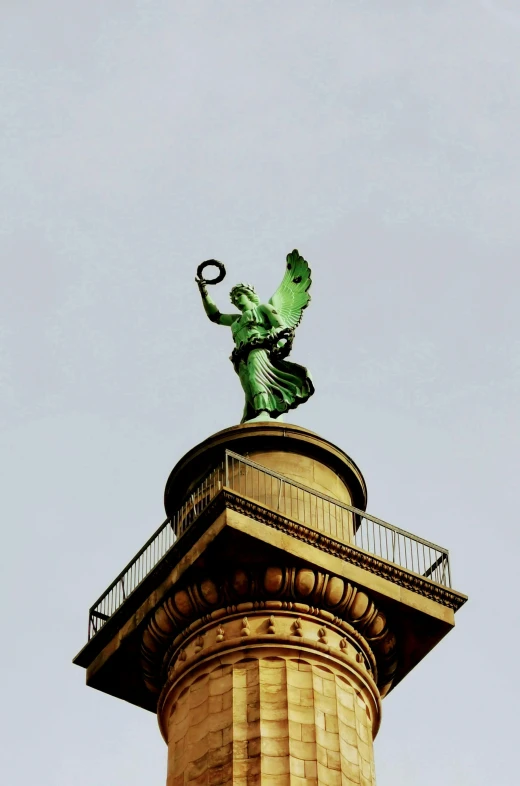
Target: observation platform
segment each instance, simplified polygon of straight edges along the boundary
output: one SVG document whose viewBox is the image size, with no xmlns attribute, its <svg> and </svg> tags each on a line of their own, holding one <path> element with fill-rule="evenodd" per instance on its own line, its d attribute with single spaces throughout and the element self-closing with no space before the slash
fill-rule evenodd
<svg viewBox="0 0 520 786">
<path fill-rule="evenodd" d="M 156 609 L 178 587 L 182 588 L 199 571 L 211 572 L 218 588 L 222 570 L 243 572 L 260 606 L 266 598 L 277 599 L 287 609 L 307 593 L 294 579 L 270 581 L 278 569 L 285 576 L 301 576 L 306 571 L 315 577 L 307 595 L 309 602 L 317 597 L 319 576 L 327 575 L 328 595 L 323 587 L 320 597 L 334 616 L 335 600 L 331 587 L 352 586 L 378 608 L 368 640 L 373 652 L 373 670 L 379 673 L 378 689 L 383 697 L 454 627 L 454 614 L 468 598 L 451 587 L 450 562 L 448 550 L 366 513 L 367 487 L 359 468 L 343 451 L 317 435 L 299 427 L 275 422 L 248 423 L 219 432 L 190 451 L 173 469 L 165 489 L 166 519 L 89 610 L 88 642 L 73 662 L 87 669 L 87 684 L 155 712 L 159 687 L 155 689 L 150 664 L 155 656 L 151 644 L 143 655 L 143 635 Z M 225 597 L 230 609 L 240 598 L 240 589 L 234 586 Z M 351 620 L 354 629 L 366 611 Z"/>
</svg>

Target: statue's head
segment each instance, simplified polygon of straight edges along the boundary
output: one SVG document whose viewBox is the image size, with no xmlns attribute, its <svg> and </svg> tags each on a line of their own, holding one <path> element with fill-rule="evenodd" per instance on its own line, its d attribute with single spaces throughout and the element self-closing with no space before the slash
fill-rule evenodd
<svg viewBox="0 0 520 786">
<path fill-rule="evenodd" d="M 260 300 L 254 288 L 248 284 L 238 284 L 231 289 L 230 296 L 231 301 L 239 310 L 244 311 L 259 305 Z"/>
</svg>

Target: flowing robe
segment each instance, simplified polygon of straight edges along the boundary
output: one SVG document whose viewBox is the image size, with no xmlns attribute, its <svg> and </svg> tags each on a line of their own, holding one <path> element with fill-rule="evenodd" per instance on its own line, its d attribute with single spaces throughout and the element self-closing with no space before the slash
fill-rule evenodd
<svg viewBox="0 0 520 786">
<path fill-rule="evenodd" d="M 284 360 L 291 348 L 295 332 L 282 326 L 274 326 L 272 314 L 266 306 L 260 306 L 244 311 L 231 325 L 235 346 L 231 359 L 242 384 L 246 400 L 242 422 L 252 419 L 262 410 L 267 411 L 272 418 L 276 418 L 307 400 L 314 391 L 312 380 L 306 368 L 295 363 Z"/>
</svg>

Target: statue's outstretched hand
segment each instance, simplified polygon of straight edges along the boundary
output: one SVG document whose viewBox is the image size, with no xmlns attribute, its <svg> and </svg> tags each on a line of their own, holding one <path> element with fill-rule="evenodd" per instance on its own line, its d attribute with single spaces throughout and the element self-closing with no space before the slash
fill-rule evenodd
<svg viewBox="0 0 520 786">
<path fill-rule="evenodd" d="M 206 296 L 207 295 L 207 291 L 206 282 L 201 278 L 197 276 L 195 278 L 195 282 L 197 283 L 199 290 L 202 296 Z"/>
</svg>

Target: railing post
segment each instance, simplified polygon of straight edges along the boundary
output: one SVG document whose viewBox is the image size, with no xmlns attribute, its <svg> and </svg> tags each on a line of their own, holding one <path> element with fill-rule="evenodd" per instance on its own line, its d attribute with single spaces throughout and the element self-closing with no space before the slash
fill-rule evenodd
<svg viewBox="0 0 520 786">
<path fill-rule="evenodd" d="M 447 559 L 447 555 L 443 553 L 442 566 L 442 576 L 441 583 L 446 586 L 446 569 L 448 560 Z"/>
<path fill-rule="evenodd" d="M 227 450 L 226 449 L 225 456 L 225 485 L 228 489 L 229 487 L 229 458 Z"/>
</svg>

